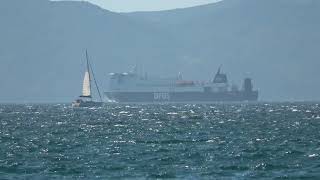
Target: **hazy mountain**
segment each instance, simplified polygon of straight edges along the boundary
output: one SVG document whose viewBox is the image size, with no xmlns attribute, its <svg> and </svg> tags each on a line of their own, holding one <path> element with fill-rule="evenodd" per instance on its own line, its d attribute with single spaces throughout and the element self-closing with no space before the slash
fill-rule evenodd
<svg viewBox="0 0 320 180">
<path fill-rule="evenodd" d="M 15 102 L 34 101 L 39 102 L 70 101 L 80 93 L 84 66 L 84 50 L 88 48 L 100 84 L 106 89 L 108 73 L 115 71 L 126 71 L 133 65 L 137 64 L 151 74 L 166 76 L 173 76 L 181 71 L 186 78 L 210 80 L 218 67 L 221 63 L 231 79 L 239 85 L 245 76 L 249 76 L 254 79 L 255 87 L 260 89 L 262 100 L 320 100 L 320 72 L 318 68 L 320 64 L 320 25 L 318 21 L 320 17 L 320 2 L 316 0 L 226 0 L 213 4 L 191 8 L 157 12 L 117 13 L 110 12 L 85 2 L 51 2 L 43 0 L 1 0 L 0 5 L 0 83 L 0 101 L 7 102 Z"/>
<path fill-rule="evenodd" d="M 107 83 L 108 74 L 115 70 L 124 70 L 137 63 L 139 59 L 151 59 L 155 56 L 162 54 L 161 50 L 168 41 L 163 35 L 160 39 L 156 36 L 157 30 L 144 24 L 133 21 L 123 15 L 110 12 L 88 3 L 84 2 L 52 2 L 41 0 L 30 0 L 26 1 L 18 0 L 0 0 L 0 20 L 1 24 L 0 33 L 0 47 L 1 71 L 0 78 L 1 84 L 0 95 L 0 101 L 12 101 L 25 102 L 34 101 L 39 102 L 58 101 L 67 102 L 75 98 L 81 91 L 81 86 L 85 65 L 85 49 L 87 49 L 94 65 L 99 82 L 105 87 Z"/>
</svg>

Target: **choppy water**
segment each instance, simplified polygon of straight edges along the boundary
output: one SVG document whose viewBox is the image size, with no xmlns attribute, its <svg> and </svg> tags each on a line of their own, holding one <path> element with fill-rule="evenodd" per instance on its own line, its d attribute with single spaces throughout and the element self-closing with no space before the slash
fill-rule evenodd
<svg viewBox="0 0 320 180">
<path fill-rule="evenodd" d="M 96 109 L 74 109 L 66 105 L 0 105 L 0 179 L 145 179 L 162 178 L 185 179 L 270 179 L 275 178 L 302 179 L 320 179 L 320 105 L 314 103 L 304 104 L 287 104 L 183 105 L 109 105 L 105 107 Z"/>
</svg>

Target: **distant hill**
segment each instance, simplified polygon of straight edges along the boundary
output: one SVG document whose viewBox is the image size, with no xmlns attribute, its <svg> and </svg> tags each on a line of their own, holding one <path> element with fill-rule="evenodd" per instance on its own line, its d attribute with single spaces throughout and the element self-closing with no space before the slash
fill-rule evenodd
<svg viewBox="0 0 320 180">
<path fill-rule="evenodd" d="M 84 68 L 84 50 L 88 49 L 91 58 L 100 84 L 106 89 L 108 81 L 108 73 L 115 71 L 126 71 L 133 65 L 138 64 L 143 70 L 155 75 L 166 76 L 175 76 L 178 72 L 182 72 L 186 78 L 207 80 L 211 79 L 220 63 L 233 82 L 240 84 L 244 77 L 249 76 L 254 79 L 255 87 L 261 91 L 261 99 L 274 101 L 293 100 L 320 100 L 320 72 L 318 68 L 320 64 L 320 25 L 318 21 L 320 17 L 320 1 L 313 0 L 225 0 L 218 3 L 190 8 L 156 12 L 114 13 L 85 2 L 52 2 L 44 0 L 1 0 L 0 5 L 0 20 L 1 24 L 0 33 L 0 102 L 68 102 L 74 99 L 81 91 L 81 84 Z"/>
</svg>

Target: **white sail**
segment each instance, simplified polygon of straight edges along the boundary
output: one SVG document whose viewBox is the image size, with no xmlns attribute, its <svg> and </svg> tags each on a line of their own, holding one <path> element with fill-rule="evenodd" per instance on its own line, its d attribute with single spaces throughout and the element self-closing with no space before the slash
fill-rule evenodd
<svg viewBox="0 0 320 180">
<path fill-rule="evenodd" d="M 91 88 L 90 79 L 90 75 L 88 71 L 86 71 L 85 74 L 83 83 L 83 87 L 82 96 L 87 97 L 87 96 L 91 96 Z"/>
</svg>

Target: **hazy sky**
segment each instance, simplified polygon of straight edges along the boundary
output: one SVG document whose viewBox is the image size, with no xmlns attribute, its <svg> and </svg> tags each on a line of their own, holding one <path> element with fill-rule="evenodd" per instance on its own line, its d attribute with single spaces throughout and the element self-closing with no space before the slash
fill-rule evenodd
<svg viewBox="0 0 320 180">
<path fill-rule="evenodd" d="M 170 9 L 186 7 L 194 6 L 204 4 L 216 2 L 219 0 L 86 0 L 92 3 L 96 4 L 106 9 L 113 11 L 121 12 L 140 11 L 150 11 L 159 10 Z"/>
</svg>

